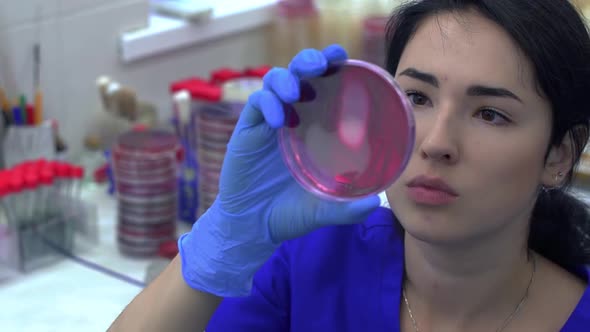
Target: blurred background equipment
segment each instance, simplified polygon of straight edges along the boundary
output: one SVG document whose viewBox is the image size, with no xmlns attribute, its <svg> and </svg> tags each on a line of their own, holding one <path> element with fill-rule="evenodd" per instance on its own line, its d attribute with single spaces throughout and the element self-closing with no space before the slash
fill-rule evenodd
<svg viewBox="0 0 590 332">
<path fill-rule="evenodd" d="M 271 54 L 271 64 L 279 66 L 286 66 L 294 55 L 301 49 L 310 48 L 321 49 L 332 44 L 341 44 L 348 52 L 350 58 L 362 59 L 384 67 L 385 49 L 385 25 L 391 11 L 401 1 L 375 0 L 279 0 L 275 9 L 276 13 L 275 19 L 270 29 L 272 43 L 269 47 Z"/>
</svg>

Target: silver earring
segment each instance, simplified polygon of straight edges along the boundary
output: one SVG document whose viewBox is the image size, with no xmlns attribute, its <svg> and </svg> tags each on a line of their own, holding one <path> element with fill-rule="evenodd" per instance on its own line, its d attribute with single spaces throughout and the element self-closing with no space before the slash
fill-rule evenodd
<svg viewBox="0 0 590 332">
<path fill-rule="evenodd" d="M 555 175 L 555 178 L 554 176 L 555 181 L 557 181 L 564 176 L 564 173 L 560 171 Z"/>
</svg>

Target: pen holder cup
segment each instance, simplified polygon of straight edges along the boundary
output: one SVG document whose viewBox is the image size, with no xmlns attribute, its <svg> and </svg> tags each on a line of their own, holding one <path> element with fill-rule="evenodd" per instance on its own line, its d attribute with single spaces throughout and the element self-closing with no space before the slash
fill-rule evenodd
<svg viewBox="0 0 590 332">
<path fill-rule="evenodd" d="M 1 150 L 4 167 L 9 168 L 24 161 L 42 158 L 50 160 L 54 160 L 56 155 L 55 146 L 55 140 L 51 123 L 47 121 L 39 125 L 33 126 L 9 126 L 0 141 L 2 143 Z"/>
</svg>

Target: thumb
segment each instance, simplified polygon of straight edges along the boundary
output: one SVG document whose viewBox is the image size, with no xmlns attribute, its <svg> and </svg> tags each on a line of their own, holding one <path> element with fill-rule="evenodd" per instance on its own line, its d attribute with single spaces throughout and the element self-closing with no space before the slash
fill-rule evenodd
<svg viewBox="0 0 590 332">
<path fill-rule="evenodd" d="M 375 195 L 357 201 L 344 203 L 338 202 L 323 201 L 319 204 L 317 212 L 317 221 L 320 225 L 317 226 L 361 223 L 376 209 L 380 206 L 380 198 Z"/>
<path fill-rule="evenodd" d="M 368 216 L 380 206 L 380 200 L 378 196 L 373 196 L 353 202 L 344 203 L 321 200 L 317 198 L 307 194 L 304 200 L 296 204 L 284 206 L 278 209 L 273 209 L 271 214 L 268 218 L 269 222 L 269 235 L 272 242 L 277 243 L 304 235 L 319 228 L 326 226 L 337 225 L 361 223 L 365 221 Z"/>
</svg>

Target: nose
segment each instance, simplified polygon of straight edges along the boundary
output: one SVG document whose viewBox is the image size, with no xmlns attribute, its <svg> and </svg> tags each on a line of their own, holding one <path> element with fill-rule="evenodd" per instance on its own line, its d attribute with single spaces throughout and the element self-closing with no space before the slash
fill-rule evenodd
<svg viewBox="0 0 590 332">
<path fill-rule="evenodd" d="M 421 157 L 426 160 L 430 160 L 450 164 L 456 163 L 459 157 L 458 134 L 458 129 L 451 115 L 440 112 L 433 112 L 431 115 L 424 115 L 431 119 L 423 119 L 417 122 L 417 130 L 422 133 L 423 139 L 419 146 Z"/>
</svg>

